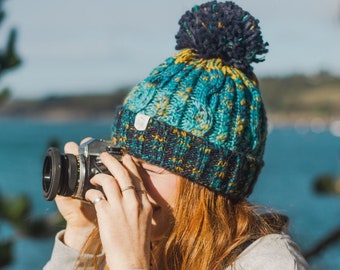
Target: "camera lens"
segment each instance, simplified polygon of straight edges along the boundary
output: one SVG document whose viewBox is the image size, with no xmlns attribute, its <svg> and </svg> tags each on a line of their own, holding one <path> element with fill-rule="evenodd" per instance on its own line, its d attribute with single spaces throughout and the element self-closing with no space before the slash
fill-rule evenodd
<svg viewBox="0 0 340 270">
<path fill-rule="evenodd" d="M 78 164 L 76 156 L 69 154 L 61 155 L 57 148 L 52 147 L 49 148 L 45 157 L 43 168 L 42 182 L 43 194 L 44 198 L 49 201 L 53 200 L 57 194 L 65 196 L 72 196 L 74 193 L 76 188 L 78 177 Z"/>
<path fill-rule="evenodd" d="M 42 180 L 43 188 L 43 196 L 44 196 L 46 200 L 53 200 L 57 194 L 59 187 L 61 179 L 61 162 L 59 150 L 56 148 L 49 148 L 47 153 L 45 159 L 43 167 L 43 182 Z"/>
</svg>

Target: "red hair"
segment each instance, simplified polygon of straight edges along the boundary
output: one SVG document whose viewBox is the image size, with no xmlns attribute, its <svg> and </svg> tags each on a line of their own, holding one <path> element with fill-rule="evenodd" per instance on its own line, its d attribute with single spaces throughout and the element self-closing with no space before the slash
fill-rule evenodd
<svg viewBox="0 0 340 270">
<path fill-rule="evenodd" d="M 268 234 L 280 232 L 281 228 L 285 221 L 281 216 L 273 214 L 267 215 L 260 215 L 257 213 L 258 207 L 251 205 L 248 201 L 244 200 L 234 202 L 225 197 L 184 179 L 182 179 L 180 186 L 177 201 L 174 211 L 174 219 L 167 234 L 163 239 L 152 243 L 151 269 L 174 270 L 201 269 L 206 269 L 217 270 L 224 269 L 233 263 L 246 244 Z M 82 255 L 89 252 L 98 254 L 101 250 L 98 230 L 97 228 L 83 248 Z M 89 263 L 95 265 L 94 269 L 98 269 L 103 262 L 101 261 L 93 261 Z"/>
</svg>

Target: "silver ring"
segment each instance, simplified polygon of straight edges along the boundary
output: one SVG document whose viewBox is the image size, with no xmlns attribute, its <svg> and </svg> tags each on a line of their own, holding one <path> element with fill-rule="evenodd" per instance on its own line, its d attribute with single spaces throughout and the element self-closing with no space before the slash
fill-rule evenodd
<svg viewBox="0 0 340 270">
<path fill-rule="evenodd" d="M 92 202 L 93 206 L 94 205 L 103 200 L 104 200 L 104 197 L 100 196 L 98 197 L 96 197 Z"/>
<path fill-rule="evenodd" d="M 135 186 L 131 185 L 126 187 L 122 189 L 121 188 L 121 193 L 123 193 L 123 192 L 131 189 L 135 190 Z"/>
</svg>

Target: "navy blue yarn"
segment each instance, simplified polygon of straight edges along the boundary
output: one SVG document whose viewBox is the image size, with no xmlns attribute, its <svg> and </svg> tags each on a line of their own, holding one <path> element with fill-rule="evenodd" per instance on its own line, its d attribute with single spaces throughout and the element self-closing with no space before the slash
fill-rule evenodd
<svg viewBox="0 0 340 270">
<path fill-rule="evenodd" d="M 258 58 L 257 56 L 269 52 L 265 47 L 269 44 L 263 42 L 261 31 L 257 19 L 234 3 L 229 1 L 221 3 L 216 1 L 212 1 L 201 5 L 193 7 L 191 11 L 187 11 L 182 17 L 179 22 L 180 28 L 176 36 L 177 43 L 176 50 L 185 49 L 193 49 L 200 57 L 204 59 L 221 58 L 225 65 L 235 67 L 247 73 L 252 71 L 251 63 L 256 63 L 264 61 L 264 58 Z"/>
</svg>

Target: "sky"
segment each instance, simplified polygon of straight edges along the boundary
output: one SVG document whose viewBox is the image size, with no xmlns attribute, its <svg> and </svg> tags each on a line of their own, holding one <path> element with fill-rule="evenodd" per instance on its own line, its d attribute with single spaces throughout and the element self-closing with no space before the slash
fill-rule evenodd
<svg viewBox="0 0 340 270">
<path fill-rule="evenodd" d="M 207 2 L 196 0 L 147 0 L 141 1 L 87 0 L 7 0 L 4 6 L 7 16 L 0 29 L 0 48 L 3 48 L 9 29 L 15 27 L 18 31 L 17 50 L 23 61 L 19 68 L 6 74 L 1 78 L 0 87 L 10 87 L 13 98 L 21 99 L 42 98 L 57 95 L 81 94 L 110 92 L 123 87 L 133 85 L 147 77 L 151 70 L 175 52 L 175 35 L 178 30 L 178 21 L 184 12 L 196 4 Z M 233 1 L 259 19 L 264 39 L 269 43 L 269 52 L 265 62 L 254 64 L 254 70 L 257 76 L 285 76 L 295 73 L 314 74 L 324 70 L 340 76 L 340 0 L 237 0 Z"/>
</svg>

